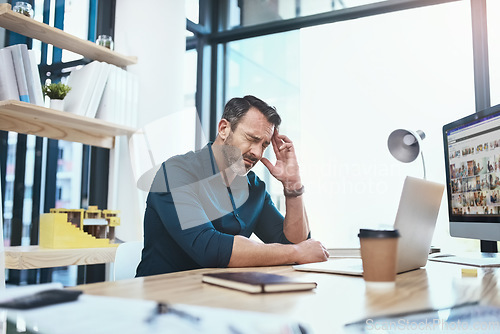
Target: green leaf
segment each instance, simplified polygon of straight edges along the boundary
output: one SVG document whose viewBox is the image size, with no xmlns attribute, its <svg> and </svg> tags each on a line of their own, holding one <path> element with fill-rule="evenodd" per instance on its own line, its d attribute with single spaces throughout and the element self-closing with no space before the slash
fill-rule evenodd
<svg viewBox="0 0 500 334">
<path fill-rule="evenodd" d="M 53 83 L 49 85 L 44 85 L 42 88 L 44 95 L 49 97 L 51 99 L 60 99 L 60 100 L 64 99 L 67 94 L 71 89 L 72 88 L 60 82 L 58 83 Z"/>
</svg>

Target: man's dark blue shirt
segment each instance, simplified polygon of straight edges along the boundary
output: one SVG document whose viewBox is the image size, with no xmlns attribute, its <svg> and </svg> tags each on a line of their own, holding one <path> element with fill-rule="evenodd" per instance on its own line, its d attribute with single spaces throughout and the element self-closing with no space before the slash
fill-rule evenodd
<svg viewBox="0 0 500 334">
<path fill-rule="evenodd" d="M 222 180 L 222 176 L 214 160 L 211 143 L 201 150 L 174 157 L 163 163 L 157 173 L 148 196 L 144 222 L 144 246 L 141 262 L 137 269 L 137 276 L 145 276 L 208 267 L 227 267 L 231 258 L 234 236 L 238 234 L 249 238 L 253 232 L 265 243 L 290 243 L 285 236 L 283 230 L 284 218 L 274 205 L 264 183 L 252 171 L 243 177 L 237 177 L 228 188 Z"/>
</svg>

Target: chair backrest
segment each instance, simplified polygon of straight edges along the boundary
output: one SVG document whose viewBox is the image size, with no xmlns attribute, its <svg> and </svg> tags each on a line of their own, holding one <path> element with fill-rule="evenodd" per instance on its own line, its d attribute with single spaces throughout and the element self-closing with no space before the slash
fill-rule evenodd
<svg viewBox="0 0 500 334">
<path fill-rule="evenodd" d="M 196 142 L 206 144 L 206 139 L 203 132 L 196 108 L 190 108 L 181 111 L 169 114 L 162 118 L 148 124 L 137 130 L 129 139 L 129 151 L 132 168 L 137 186 L 141 190 L 149 192 L 151 184 L 158 169 L 162 162 L 175 155 L 184 154 L 189 151 L 196 149 Z M 179 128 L 179 124 L 185 124 L 187 125 Z M 165 145 L 166 141 L 170 144 Z"/>
<path fill-rule="evenodd" d="M 135 241 L 125 242 L 119 245 L 116 251 L 114 266 L 114 280 L 120 280 L 125 279 L 134 278 L 136 273 L 136 269 L 141 260 L 141 254 L 143 247 L 143 240 L 139 241 Z"/>
</svg>

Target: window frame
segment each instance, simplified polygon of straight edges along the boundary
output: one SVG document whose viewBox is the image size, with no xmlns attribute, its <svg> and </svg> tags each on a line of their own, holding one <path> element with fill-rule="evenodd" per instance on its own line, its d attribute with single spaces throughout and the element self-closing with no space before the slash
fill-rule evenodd
<svg viewBox="0 0 500 334">
<path fill-rule="evenodd" d="M 217 124 L 224 104 L 228 97 L 224 93 L 224 72 L 226 68 L 226 44 L 229 42 L 295 30 L 307 27 L 349 20 L 376 15 L 405 10 L 466 0 L 388 0 L 367 5 L 343 9 L 285 20 L 277 21 L 225 30 L 226 25 L 227 0 L 211 0 L 200 2 L 200 24 L 203 28 L 194 31 L 197 41 L 196 47 L 203 57 L 199 57 L 198 70 L 197 107 L 202 123 L 210 129 L 210 140 L 215 140 Z M 470 0 L 471 7 L 473 60 L 476 113 L 491 106 L 490 95 L 487 25 L 487 15 L 486 0 Z M 481 240 L 481 252 L 497 252 L 497 243 Z M 209 108 L 209 116 L 200 112 Z M 187 27 L 193 27 L 193 23 L 188 21 Z M 202 21 L 203 17 L 211 20 Z M 185 45 L 193 45 L 191 41 Z"/>
</svg>

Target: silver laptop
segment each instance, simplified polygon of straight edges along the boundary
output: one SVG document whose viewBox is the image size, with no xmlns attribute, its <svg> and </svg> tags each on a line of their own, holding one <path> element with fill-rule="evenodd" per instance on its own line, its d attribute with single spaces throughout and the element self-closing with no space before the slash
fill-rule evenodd
<svg viewBox="0 0 500 334">
<path fill-rule="evenodd" d="M 427 261 L 438 214 L 444 190 L 444 185 L 408 176 L 405 180 L 395 221 L 394 228 L 399 230 L 401 236 L 398 243 L 397 258 L 398 258 L 397 271 L 399 273 L 417 269 L 425 265 Z M 325 262 L 312 263 L 292 266 L 295 270 L 333 273 L 353 275 L 362 275 L 363 271 L 362 266 L 361 259 L 330 259 Z"/>
</svg>

